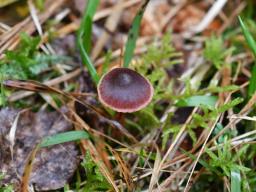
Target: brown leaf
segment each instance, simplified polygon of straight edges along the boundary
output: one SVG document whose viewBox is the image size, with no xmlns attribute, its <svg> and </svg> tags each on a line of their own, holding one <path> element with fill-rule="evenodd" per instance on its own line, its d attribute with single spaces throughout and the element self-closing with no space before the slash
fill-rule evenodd
<svg viewBox="0 0 256 192">
<path fill-rule="evenodd" d="M 25 112 L 20 115 L 15 136 L 15 142 L 13 152 L 13 160 L 11 160 L 11 155 L 9 149 L 10 145 L 6 137 L 16 116 L 20 110 L 8 108 L 5 108 L 0 111 L 0 143 L 1 147 L 0 156 L 0 171 L 5 173 L 4 179 L 0 182 L 5 183 L 13 183 L 18 190 L 20 183 L 20 179 L 24 171 L 24 166 L 29 155 L 37 143 L 44 137 L 72 129 L 71 124 L 64 119 L 63 116 L 56 112 L 48 112 L 42 111 L 35 113 L 29 111 Z M 78 151 L 74 143 L 67 143 L 65 144 L 57 145 L 39 150 L 34 160 L 32 172 L 30 176 L 30 184 L 34 185 L 36 189 L 40 191 L 57 189 L 63 187 L 66 182 L 72 177 L 78 165 Z"/>
</svg>

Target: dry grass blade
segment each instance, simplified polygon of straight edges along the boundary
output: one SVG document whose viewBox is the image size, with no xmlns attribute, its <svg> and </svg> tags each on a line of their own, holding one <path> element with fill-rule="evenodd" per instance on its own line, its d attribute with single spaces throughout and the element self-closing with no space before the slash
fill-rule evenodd
<svg viewBox="0 0 256 192">
<path fill-rule="evenodd" d="M 203 153 L 208 140 L 214 129 L 216 125 L 216 124 L 219 120 L 219 118 L 224 114 L 219 114 L 217 118 L 216 117 L 215 122 L 210 122 L 209 125 L 211 128 L 207 134 L 206 132 L 207 135 L 199 152 L 193 166 L 184 190 L 185 191 L 189 191 L 190 187 L 191 189 L 192 184 L 191 179 L 192 181 L 192 176 L 196 167 L 197 164 L 202 154 Z M 221 86 L 224 87 L 230 85 L 231 81 L 231 68 L 227 66 L 224 66 L 221 71 L 223 79 L 222 77 L 222 79 Z M 232 93 L 228 93 L 224 92 L 219 94 L 219 105 L 222 105 L 230 100 L 231 94 Z M 203 139 L 198 139 L 201 140 Z M 207 129 L 206 131 L 208 131 Z"/>
<path fill-rule="evenodd" d="M 152 172 L 151 180 L 150 181 L 149 190 L 150 192 L 153 191 L 154 186 L 158 183 L 158 178 L 159 180 L 158 175 L 159 177 L 158 168 L 160 167 L 161 159 L 161 155 L 159 150 L 157 146 L 156 149 L 157 150 L 155 159 L 154 166 Z M 159 190 L 161 190 L 160 188 Z"/>
<path fill-rule="evenodd" d="M 229 18 L 222 26 L 218 31 L 219 36 L 220 35 L 231 25 L 233 21 L 237 16 L 238 15 L 244 10 L 247 4 L 247 2 L 241 2 L 241 4 L 233 11 L 231 16 Z"/>
<path fill-rule="evenodd" d="M 256 92 L 247 103 L 241 110 L 237 115 L 240 116 L 244 116 L 248 114 L 252 109 L 252 106 L 255 104 L 256 100 Z M 243 119 L 238 118 L 238 119 L 236 118 L 234 119 L 227 124 L 221 131 L 208 142 L 207 146 L 209 146 L 211 144 L 219 137 L 228 129 L 234 124 L 240 123 L 239 122 Z"/>
<path fill-rule="evenodd" d="M 103 162 L 100 156 L 98 151 L 96 150 L 94 146 L 91 142 L 92 141 L 81 141 L 82 146 L 85 152 L 86 151 L 88 150 L 90 152 L 92 159 L 99 168 L 101 172 L 105 177 L 109 183 L 113 188 L 116 192 L 120 191 L 119 190 L 114 181 L 113 176 L 107 168 L 103 163 Z"/>
<path fill-rule="evenodd" d="M 162 32 L 162 28 L 163 30 L 166 26 L 175 15 L 185 6 L 187 2 L 186 0 L 182 0 L 180 4 L 179 2 L 174 8 L 170 10 L 163 20 L 162 22 L 161 20 L 160 26 Z"/>
<path fill-rule="evenodd" d="M 45 82 L 43 83 L 48 86 L 53 86 L 59 84 L 75 77 L 81 73 L 81 69 L 76 69 L 78 70 L 75 70 L 71 72 L 55 78 Z M 34 92 L 29 92 L 19 91 L 12 94 L 12 95 L 8 97 L 8 100 L 11 102 L 18 101 L 16 100 L 22 99 L 26 97 L 30 96 L 34 94 Z"/>
<path fill-rule="evenodd" d="M 100 154 L 101 158 L 108 169 L 108 170 L 112 170 L 113 168 L 112 164 L 111 163 L 107 149 L 107 145 L 105 140 L 103 139 L 105 138 L 100 135 L 98 135 L 94 134 L 95 140 L 94 138 L 95 144 L 94 142 L 95 148 L 98 150 L 96 151 L 100 151 L 99 156 Z"/>
<path fill-rule="evenodd" d="M 192 29 L 190 30 L 196 33 L 202 32 L 213 20 L 220 12 L 227 2 L 227 0 L 217 0 L 213 5 L 205 16 L 199 24 Z"/>
<path fill-rule="evenodd" d="M 10 144 L 10 148 L 12 160 L 13 160 L 13 150 L 15 142 L 15 135 L 17 128 L 19 118 L 22 113 L 28 110 L 29 109 L 25 109 L 19 112 L 18 113 L 12 124 L 12 128 L 11 126 L 8 136 L 7 134 L 7 139 L 9 140 Z"/>
<path fill-rule="evenodd" d="M 166 191 L 168 192 L 170 187 L 171 182 L 182 173 L 183 170 L 185 170 L 185 168 L 189 166 L 191 162 L 191 160 L 186 161 L 181 167 L 180 167 L 175 171 L 166 179 L 165 180 L 159 187 L 163 192 Z M 158 189 L 154 189 L 153 192 L 157 192 L 160 190 Z"/>
<path fill-rule="evenodd" d="M 1 55 L 7 50 L 13 50 L 18 44 L 20 40 L 19 35 L 20 32 L 25 32 L 29 34 L 32 34 L 36 29 L 36 28 L 31 18 L 29 17 L 28 17 L 16 25 L 9 31 L 5 33 L 0 36 L 0 58 L 1 58 L 5 55 Z M 46 8 L 45 7 L 45 12 L 40 13 L 38 16 L 38 17 L 40 24 L 44 23 L 50 16 L 52 16 L 59 7 L 62 6 L 65 1 L 66 0 L 57 0 L 52 3 L 53 2 L 49 0 L 45 2 Z"/>
<path fill-rule="evenodd" d="M 113 178 L 113 176 L 110 172 L 108 168 L 103 162 L 105 162 L 103 158 L 102 160 L 102 154 L 99 154 L 98 150 L 95 147 L 90 141 L 81 141 L 81 144 L 83 149 L 84 155 L 87 150 L 90 152 L 90 153 L 93 160 L 99 167 L 101 172 L 112 186 L 116 190 L 114 191 L 119 191 L 118 187 L 117 187 Z M 123 174 L 128 187 L 132 189 L 134 188 L 133 183 L 131 177 L 130 173 L 129 175 L 129 170 L 125 164 L 125 163 L 121 158 L 116 151 L 114 151 L 109 145 L 110 149 L 109 147 L 110 150 L 116 158 L 117 161 L 119 165 L 122 170 L 122 174 Z M 96 133 L 96 137 L 99 137 L 98 132 L 93 130 L 72 110 L 71 111 L 75 119 L 76 124 L 75 124 L 77 129 L 79 129 L 83 128 L 88 131 L 92 133 L 92 135 L 95 135 Z M 109 137 L 106 138 L 110 139 Z"/>
<path fill-rule="evenodd" d="M 134 189 L 134 185 L 131 174 L 130 175 L 130 170 L 125 162 L 122 158 L 115 150 L 110 147 L 109 148 L 111 152 L 115 158 L 116 162 L 117 162 L 120 169 L 120 171 L 123 176 L 127 186 L 128 190 L 129 191 L 133 191 Z"/>
<path fill-rule="evenodd" d="M 160 169 L 163 167 L 164 163 L 176 145 L 183 134 L 185 130 L 187 125 L 192 119 L 192 115 L 191 114 L 187 120 L 186 120 L 185 124 L 184 124 L 175 138 L 175 139 L 172 143 L 170 147 L 168 149 L 161 161 L 159 165 L 159 167 L 157 171 L 159 174 Z M 193 112 L 192 113 L 192 114 L 196 112 L 198 109 L 199 108 L 194 108 Z"/>
<path fill-rule="evenodd" d="M 98 40 L 92 51 L 92 57 L 91 55 L 93 61 L 95 60 L 102 50 L 102 49 L 108 40 L 111 34 L 109 34 L 109 32 L 113 33 L 118 25 L 123 8 L 124 1 L 123 0 L 119 0 L 117 4 L 114 6 L 112 14 L 109 16 L 105 24 L 105 28 L 109 31 L 104 31 L 103 33 Z"/>
<path fill-rule="evenodd" d="M 202 147 L 201 148 L 197 157 L 194 163 L 190 174 L 184 190 L 184 192 L 188 192 L 188 191 L 191 186 L 189 186 L 193 183 L 190 182 L 192 177 L 197 164 L 202 154 L 203 153 L 206 146 L 207 142 L 210 137 L 210 134 L 211 136 L 213 129 L 214 131 L 215 126 L 219 119 L 219 118 L 220 117 L 216 118 L 215 122 L 210 126 L 212 128 L 209 131 L 209 132 L 204 142 Z"/>
<path fill-rule="evenodd" d="M 37 30 L 40 36 L 44 35 L 43 34 L 42 28 L 40 24 L 39 20 L 37 16 L 37 12 L 35 7 L 32 1 L 30 0 L 28 0 L 28 6 L 30 10 L 31 16 L 35 24 Z"/>
<path fill-rule="evenodd" d="M 70 98 L 70 96 L 66 93 L 58 89 L 42 84 L 36 81 L 28 80 L 4 80 L 3 83 L 4 86 L 15 88 L 37 92 L 53 92 L 66 96 Z"/>
<path fill-rule="evenodd" d="M 136 138 L 125 129 L 121 124 L 116 121 L 111 120 L 106 118 L 102 113 L 102 112 L 97 109 L 97 108 L 86 102 L 80 100 L 76 98 L 71 94 L 53 87 L 34 81 L 28 80 L 24 81 L 20 80 L 5 80 L 4 82 L 3 80 L 3 85 L 8 87 L 17 88 L 25 90 L 27 90 L 35 92 L 40 92 L 55 93 L 65 97 L 71 100 L 75 101 L 88 108 L 95 112 L 96 114 L 107 122 L 113 127 L 118 129 L 132 141 L 135 143 L 137 143 L 138 142 Z"/>
<path fill-rule="evenodd" d="M 61 37 L 67 36 L 66 35 L 76 31 L 79 27 L 79 24 L 80 20 L 78 19 L 64 26 L 57 31 L 58 35 Z M 113 7 L 109 7 L 102 10 L 97 11 L 93 19 L 94 22 L 105 18 L 112 14 L 113 10 Z M 130 1 L 126 1 L 123 3 L 121 8 L 124 9 L 128 8 L 137 4 L 141 2 L 141 0 L 128 0 Z"/>
<path fill-rule="evenodd" d="M 29 156 L 25 166 L 24 171 L 21 182 L 21 192 L 28 192 L 29 181 L 31 172 L 33 167 L 33 162 L 35 158 L 36 154 L 39 149 L 39 145 L 36 145 L 35 147 Z"/>
<path fill-rule="evenodd" d="M 40 83 L 36 81 L 28 80 L 25 81 L 21 80 L 4 80 L 3 83 L 3 85 L 8 87 L 17 88 L 25 90 L 27 90 L 35 92 L 40 92 L 55 93 L 63 96 L 67 98 L 78 102 L 86 107 L 87 107 L 94 111 L 99 115 L 102 116 L 100 112 L 93 106 L 88 103 L 84 102 L 81 101 L 76 98 L 70 94 L 66 92 L 50 86 Z"/>
<path fill-rule="evenodd" d="M 72 114 L 72 115 L 74 119 L 74 122 L 73 120 L 69 120 L 80 129 L 80 127 L 81 127 L 85 129 L 85 130 L 89 132 L 93 135 L 100 136 L 105 138 L 123 147 L 128 148 L 132 148 L 127 145 L 107 135 L 94 129 L 91 129 L 81 118 L 71 107 L 70 109 L 69 109 Z"/>
</svg>

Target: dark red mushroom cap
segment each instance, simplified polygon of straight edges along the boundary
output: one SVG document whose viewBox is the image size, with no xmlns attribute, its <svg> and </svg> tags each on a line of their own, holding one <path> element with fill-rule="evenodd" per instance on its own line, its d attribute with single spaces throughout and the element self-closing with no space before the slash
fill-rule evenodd
<svg viewBox="0 0 256 192">
<path fill-rule="evenodd" d="M 150 82 L 141 75 L 135 71 L 127 68 L 114 68 L 103 76 L 100 81 L 98 85 L 98 94 L 100 102 L 106 106 L 116 111 L 125 113 L 129 113 L 137 111 L 145 107 L 152 99 L 154 90 Z"/>
</svg>

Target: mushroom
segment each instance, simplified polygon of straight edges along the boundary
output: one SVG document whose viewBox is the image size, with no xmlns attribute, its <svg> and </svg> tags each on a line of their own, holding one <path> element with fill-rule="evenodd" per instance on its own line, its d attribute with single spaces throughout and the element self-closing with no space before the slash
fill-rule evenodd
<svg viewBox="0 0 256 192">
<path fill-rule="evenodd" d="M 98 91 L 98 96 L 101 103 L 106 106 L 118 112 L 131 113 L 139 110 L 147 106 L 150 102 L 153 96 L 154 90 L 150 82 L 136 71 L 126 68 L 114 68 L 104 75 L 102 77 L 97 87 Z"/>
</svg>

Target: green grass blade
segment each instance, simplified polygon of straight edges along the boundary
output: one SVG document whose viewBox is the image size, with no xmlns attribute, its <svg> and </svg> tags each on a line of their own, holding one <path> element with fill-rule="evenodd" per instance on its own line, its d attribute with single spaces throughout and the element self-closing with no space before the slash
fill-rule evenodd
<svg viewBox="0 0 256 192">
<path fill-rule="evenodd" d="M 244 23 L 240 16 L 238 18 L 245 38 L 250 48 L 253 53 L 253 54 L 256 59 L 256 43 L 251 34 L 249 30 L 245 24 Z M 256 64 L 254 64 L 252 71 L 252 75 L 249 82 L 248 92 L 248 96 L 251 97 L 254 93 L 256 90 Z"/>
<path fill-rule="evenodd" d="M 200 96 L 192 96 L 185 99 L 181 99 L 176 102 L 176 106 L 183 107 L 201 107 L 199 106 L 203 105 L 211 107 L 214 107 L 217 101 L 217 97 L 215 96 L 202 96 L 198 95 Z"/>
<path fill-rule="evenodd" d="M 92 29 L 93 17 L 96 11 L 97 7 L 99 3 L 99 0 L 89 0 L 85 10 L 85 12 L 81 22 L 79 30 L 77 36 L 77 41 L 81 56 L 82 60 L 82 61 L 86 66 L 95 84 L 97 84 L 99 80 L 99 77 L 95 68 L 89 57 L 88 52 L 90 51 L 91 43 L 91 37 Z"/>
<path fill-rule="evenodd" d="M 232 170 L 231 173 L 231 192 L 241 192 L 241 176 L 239 171 L 237 170 Z"/>
<path fill-rule="evenodd" d="M 86 66 L 95 84 L 97 85 L 99 81 L 99 77 L 97 72 L 87 53 L 85 50 L 85 46 L 84 48 L 82 40 L 78 40 L 78 43 L 79 47 L 82 60 L 82 61 Z"/>
<path fill-rule="evenodd" d="M 240 25 L 242 29 L 244 36 L 249 46 L 255 57 L 256 57 L 256 43 L 251 34 L 249 30 L 245 24 L 244 23 L 240 16 L 238 17 L 240 24 Z"/>
<path fill-rule="evenodd" d="M 145 10 L 147 5 L 149 2 L 149 0 L 146 0 L 142 6 L 141 8 L 136 15 L 134 19 L 131 27 L 129 31 L 128 38 L 125 48 L 124 57 L 124 62 L 123 66 L 126 67 L 128 67 L 133 55 L 136 44 L 136 40 L 137 40 L 139 34 L 140 24 Z"/>
<path fill-rule="evenodd" d="M 84 131 L 71 131 L 67 132 L 61 133 L 51 136 L 47 137 L 43 139 L 39 146 L 42 147 L 46 147 L 50 146 L 67 142 L 74 141 L 82 139 L 88 139 L 89 137 L 88 133 Z"/>
<path fill-rule="evenodd" d="M 101 0 L 88 0 L 88 2 L 85 9 L 83 17 L 81 21 L 81 22 L 78 34 L 82 34 L 82 41 L 86 52 L 89 53 L 90 53 L 91 45 L 92 27 L 93 23 L 93 18 L 95 14 L 100 1 Z"/>
<path fill-rule="evenodd" d="M 248 96 L 251 97 L 254 93 L 256 90 L 256 64 L 254 64 L 252 71 L 251 77 L 249 83 L 248 92 Z"/>
</svg>

